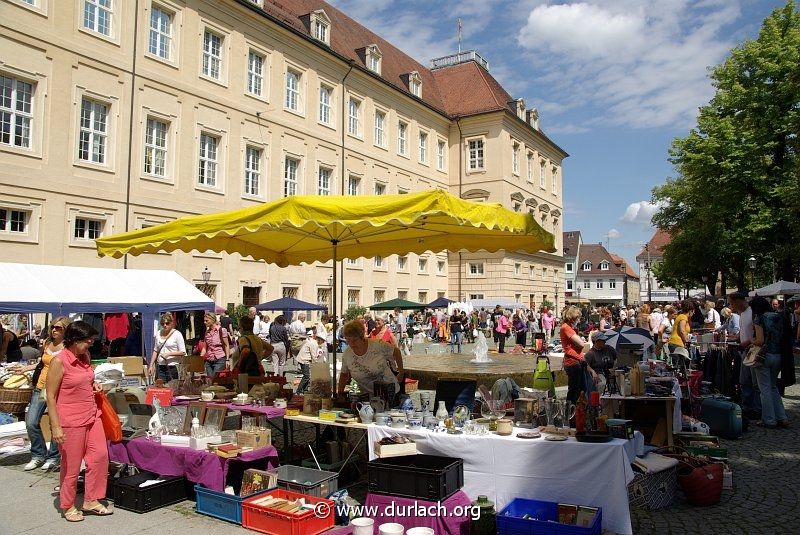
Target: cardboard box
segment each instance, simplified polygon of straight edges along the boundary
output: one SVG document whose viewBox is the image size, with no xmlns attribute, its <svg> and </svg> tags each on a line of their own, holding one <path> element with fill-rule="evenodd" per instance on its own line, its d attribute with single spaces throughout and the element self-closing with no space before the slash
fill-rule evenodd
<svg viewBox="0 0 800 535">
<path fill-rule="evenodd" d="M 416 443 L 412 442 L 403 444 L 387 444 L 383 445 L 375 441 L 374 448 L 375 455 L 380 458 L 384 458 L 411 455 L 416 455 L 418 452 Z"/>
<path fill-rule="evenodd" d="M 239 446 L 256 449 L 272 445 L 271 438 L 271 430 L 267 429 L 265 430 L 259 430 L 254 432 L 237 430 L 236 433 L 236 441 Z"/>
<path fill-rule="evenodd" d="M 113 357 L 108 359 L 109 364 L 116 364 L 121 363 L 123 366 L 123 371 L 126 377 L 141 376 L 142 378 L 145 374 L 145 367 L 143 359 L 137 356 L 127 356 L 125 357 Z"/>
</svg>

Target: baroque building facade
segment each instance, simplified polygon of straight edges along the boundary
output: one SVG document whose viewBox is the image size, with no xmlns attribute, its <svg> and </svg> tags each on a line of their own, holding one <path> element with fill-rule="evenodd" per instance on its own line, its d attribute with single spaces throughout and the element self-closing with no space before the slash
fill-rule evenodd
<svg viewBox="0 0 800 535">
<path fill-rule="evenodd" d="M 205 290 L 219 303 L 256 303 L 286 295 L 331 305 L 331 263 L 280 268 L 237 255 L 200 251 L 99 260 L 94 249 L 94 238 L 154 225 L 183 216 L 237 209 L 289 195 L 390 194 L 441 188 L 468 199 L 497 202 L 517 211 L 532 211 L 561 249 L 562 161 L 567 155 L 540 130 L 536 111 L 511 97 L 489 73 L 489 64 L 475 51 L 437 59 L 425 67 L 336 8 L 320 0 L 143 0 L 136 2 L 89 0 L 0 0 L 0 244 L 4 261 L 85 266 L 173 269 Z M 342 308 L 400 297 L 425 303 L 445 294 L 452 299 L 509 297 L 523 304 L 556 297 L 563 284 L 561 254 L 463 253 L 438 251 L 425 254 L 344 260 L 341 272 Z"/>
</svg>

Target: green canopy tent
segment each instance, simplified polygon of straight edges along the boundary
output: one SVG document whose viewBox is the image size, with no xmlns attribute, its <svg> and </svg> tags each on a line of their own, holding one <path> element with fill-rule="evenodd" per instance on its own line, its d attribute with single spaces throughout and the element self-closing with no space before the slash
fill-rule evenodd
<svg viewBox="0 0 800 535">
<path fill-rule="evenodd" d="M 397 308 L 404 310 L 424 310 L 428 306 L 424 304 L 412 302 L 404 299 L 397 298 L 385 302 L 372 305 L 368 307 L 372 310 L 393 310 Z"/>
</svg>

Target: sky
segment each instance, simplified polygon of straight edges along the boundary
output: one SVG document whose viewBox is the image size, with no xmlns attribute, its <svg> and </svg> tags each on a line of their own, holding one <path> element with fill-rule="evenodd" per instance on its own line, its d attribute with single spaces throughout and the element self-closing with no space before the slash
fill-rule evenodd
<svg viewBox="0 0 800 535">
<path fill-rule="evenodd" d="M 675 174 L 667 155 L 673 138 L 685 136 L 695 126 L 698 108 L 708 102 L 714 93 L 707 69 L 723 62 L 733 47 L 757 36 L 763 19 L 786 2 L 778 0 L 592 0 L 559 2 L 536 0 L 328 0 L 337 7 L 427 66 L 430 59 L 458 52 L 457 19 L 462 18 L 462 50 L 476 49 L 490 63 L 490 72 L 514 98 L 524 98 L 527 107 L 539 108 L 541 129 L 571 156 L 563 161 L 564 230 L 581 230 L 584 243 L 603 243 L 636 266 L 635 257 L 654 232 L 649 220 L 656 208 L 650 203 L 652 188 Z"/>
</svg>

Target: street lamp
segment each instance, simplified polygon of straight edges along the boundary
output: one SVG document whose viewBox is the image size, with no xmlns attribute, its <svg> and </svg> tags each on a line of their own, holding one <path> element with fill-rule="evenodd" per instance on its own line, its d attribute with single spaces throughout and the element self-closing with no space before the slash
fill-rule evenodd
<svg viewBox="0 0 800 535">
<path fill-rule="evenodd" d="M 201 273 L 201 277 L 203 282 L 203 288 L 202 290 L 207 296 L 209 292 L 209 284 L 211 277 L 211 272 L 206 265 Z"/>
<path fill-rule="evenodd" d="M 554 314 L 557 318 L 558 316 L 558 294 L 559 286 L 558 281 L 556 281 L 554 289 Z"/>
<path fill-rule="evenodd" d="M 755 257 L 751 256 L 748 260 L 748 266 L 750 270 L 750 274 L 751 290 L 755 290 L 754 277 L 754 270 L 755 272 L 757 262 Z"/>
</svg>

